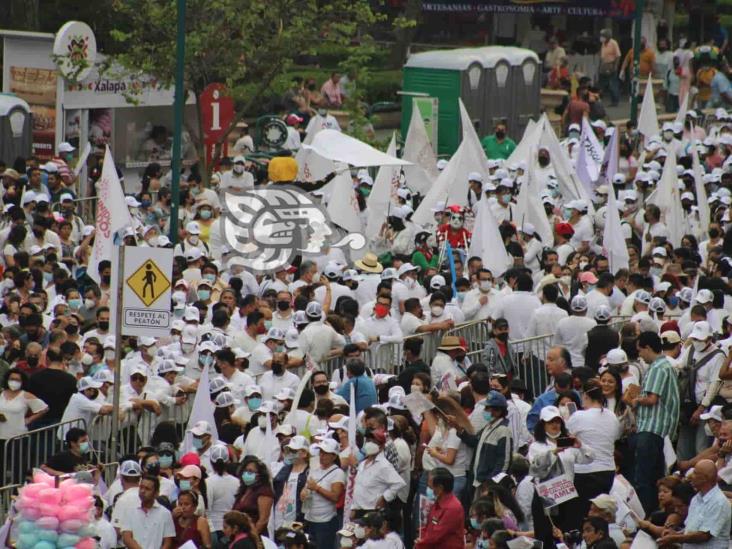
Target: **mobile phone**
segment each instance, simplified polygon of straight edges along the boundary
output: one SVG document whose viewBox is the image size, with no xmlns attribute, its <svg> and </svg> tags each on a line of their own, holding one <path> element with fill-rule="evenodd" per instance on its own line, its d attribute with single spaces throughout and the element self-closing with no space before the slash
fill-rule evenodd
<svg viewBox="0 0 732 549">
<path fill-rule="evenodd" d="M 577 411 L 577 407 L 575 403 L 574 402 L 570 402 L 566 404 L 566 407 L 570 416 L 576 412 Z"/>
<path fill-rule="evenodd" d="M 568 448 L 573 446 L 576 440 L 572 437 L 559 437 L 556 439 L 557 447 L 560 448 Z"/>
</svg>

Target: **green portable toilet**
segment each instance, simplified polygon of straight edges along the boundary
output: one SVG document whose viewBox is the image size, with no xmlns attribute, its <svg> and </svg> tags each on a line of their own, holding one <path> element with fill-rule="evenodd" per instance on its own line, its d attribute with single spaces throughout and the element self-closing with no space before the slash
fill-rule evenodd
<svg viewBox="0 0 732 549">
<path fill-rule="evenodd" d="M 462 99 L 471 118 L 481 136 L 491 132 L 496 118 L 507 118 L 509 135 L 520 137 L 528 107 L 533 104 L 533 110 L 538 117 L 540 109 L 540 88 L 532 85 L 528 91 L 521 83 L 517 73 L 528 63 L 538 70 L 539 57 L 532 51 L 499 46 L 428 51 L 411 55 L 403 68 L 402 135 L 406 134 L 411 116 L 412 99 L 416 94 L 438 98 L 438 155 L 452 155 L 461 141 L 461 131 L 458 98 Z M 520 84 L 523 89 L 516 89 Z"/>
</svg>

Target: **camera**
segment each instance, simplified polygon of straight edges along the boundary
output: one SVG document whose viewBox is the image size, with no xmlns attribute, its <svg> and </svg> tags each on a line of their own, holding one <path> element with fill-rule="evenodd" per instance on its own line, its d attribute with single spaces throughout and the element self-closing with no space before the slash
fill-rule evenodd
<svg viewBox="0 0 732 549">
<path fill-rule="evenodd" d="M 571 530 L 567 532 L 563 535 L 564 542 L 568 545 L 579 545 L 583 541 L 581 532 L 576 529 L 575 530 Z"/>
</svg>

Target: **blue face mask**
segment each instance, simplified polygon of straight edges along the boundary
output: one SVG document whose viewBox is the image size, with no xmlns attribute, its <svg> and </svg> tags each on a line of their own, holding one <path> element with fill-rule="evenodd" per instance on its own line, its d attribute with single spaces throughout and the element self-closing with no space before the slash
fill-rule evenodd
<svg viewBox="0 0 732 549">
<path fill-rule="evenodd" d="M 254 484 L 256 480 L 256 473 L 248 471 L 244 471 L 241 476 L 242 480 L 243 481 L 245 485 L 250 486 Z"/>
<path fill-rule="evenodd" d="M 490 411 L 486 410 L 484 410 L 483 415 L 484 420 L 490 423 L 493 419 L 492 413 Z"/>
<path fill-rule="evenodd" d="M 141 200 L 141 207 L 144 208 L 149 208 L 151 205 L 151 201 L 146 199 L 142 199 L 144 200 Z"/>
<path fill-rule="evenodd" d="M 356 457 L 359 463 L 365 460 L 366 456 L 366 455 L 363 450 L 359 449 L 356 454 Z"/>
<path fill-rule="evenodd" d="M 90 445 L 88 441 L 87 441 L 80 443 L 79 447 L 80 453 L 84 454 L 88 453 L 90 449 Z"/>
<path fill-rule="evenodd" d="M 173 456 L 163 455 L 159 457 L 159 459 L 160 467 L 166 469 L 171 467 L 173 463 Z"/>
<path fill-rule="evenodd" d="M 67 302 L 70 308 L 77 310 L 81 307 L 82 303 L 81 299 L 69 299 L 68 302 Z"/>
<path fill-rule="evenodd" d="M 179 482 L 179 487 L 181 491 L 188 491 L 192 489 L 191 481 L 186 479 L 181 479 Z"/>
<path fill-rule="evenodd" d="M 215 283 L 216 279 L 216 275 L 212 273 L 208 273 L 203 275 L 203 279 L 204 279 L 212 283 Z"/>
<path fill-rule="evenodd" d="M 362 425 L 358 425 L 357 428 L 357 432 L 363 435 L 365 434 L 366 428 Z"/>
<path fill-rule="evenodd" d="M 200 300 L 205 301 L 209 299 L 211 295 L 211 291 L 209 290 L 204 289 L 201 289 L 197 290 L 197 295 Z"/>
<path fill-rule="evenodd" d="M 192 444 L 195 449 L 201 449 L 203 446 L 203 440 L 199 438 L 194 437 L 192 441 Z"/>
<path fill-rule="evenodd" d="M 472 529 L 477 530 L 481 529 L 480 528 L 480 523 L 478 519 L 474 517 L 471 517 L 470 520 L 470 524 Z"/>
<path fill-rule="evenodd" d="M 433 501 L 435 500 L 435 495 L 434 491 L 431 487 L 427 486 L 425 495 L 428 500 Z"/>
<path fill-rule="evenodd" d="M 200 217 L 205 220 L 210 219 L 212 215 L 212 212 L 209 210 L 201 210 L 200 213 Z"/>
<path fill-rule="evenodd" d="M 292 456 L 288 455 L 283 458 L 283 463 L 286 465 L 292 465 L 294 461 L 294 459 Z"/>
<path fill-rule="evenodd" d="M 44 283 L 48 284 L 49 283 L 53 280 L 53 273 L 43 271 L 43 279 Z"/>
<path fill-rule="evenodd" d="M 255 411 L 261 406 L 262 400 L 260 397 L 255 397 L 253 398 L 249 398 L 247 401 L 247 405 L 250 411 Z"/>
<path fill-rule="evenodd" d="M 207 367 L 211 365 L 213 362 L 213 355 L 207 354 L 200 356 L 199 360 L 202 365 Z"/>
</svg>

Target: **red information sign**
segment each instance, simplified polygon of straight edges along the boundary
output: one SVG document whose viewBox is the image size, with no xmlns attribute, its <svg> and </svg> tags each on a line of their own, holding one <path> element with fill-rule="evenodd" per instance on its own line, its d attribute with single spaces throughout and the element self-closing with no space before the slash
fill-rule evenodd
<svg viewBox="0 0 732 549">
<path fill-rule="evenodd" d="M 213 83 L 208 85 L 200 96 L 199 106 L 201 118 L 203 123 L 204 141 L 206 152 L 207 164 L 210 164 L 213 157 L 216 142 L 221 138 L 233 119 L 234 115 L 234 101 L 227 93 L 223 83 Z M 228 147 L 224 141 L 222 155 L 226 156 Z"/>
</svg>

